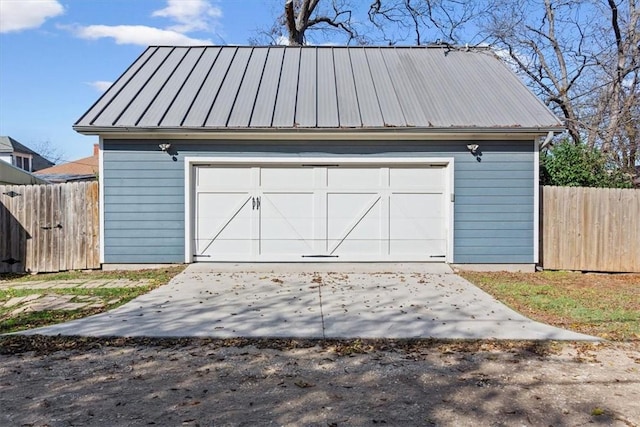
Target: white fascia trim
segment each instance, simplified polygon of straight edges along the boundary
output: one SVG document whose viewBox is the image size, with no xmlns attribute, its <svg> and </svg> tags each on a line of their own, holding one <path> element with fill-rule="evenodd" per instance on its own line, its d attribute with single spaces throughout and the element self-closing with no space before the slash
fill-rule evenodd
<svg viewBox="0 0 640 427">
<path fill-rule="evenodd" d="M 539 260 L 539 245 L 540 227 L 539 223 L 540 217 L 540 203 L 539 168 L 540 164 L 539 151 L 539 144 L 537 139 L 533 139 L 534 148 L 533 152 L 534 158 L 534 204 L 533 208 L 534 212 L 533 219 L 533 260 L 534 264 L 538 264 Z M 550 138 L 554 135 L 550 132 L 547 138 Z"/>
<path fill-rule="evenodd" d="M 99 139 L 99 173 L 98 177 L 99 185 L 99 227 L 100 237 L 99 244 L 100 254 L 99 259 L 101 264 L 105 264 L 105 217 L 104 212 L 105 202 L 104 179 L 104 161 L 103 140 L 101 136 Z"/>
<path fill-rule="evenodd" d="M 499 140 L 522 141 L 527 142 L 534 138 L 545 135 L 545 132 L 537 131 L 507 132 L 484 132 L 480 131 L 470 132 L 421 132 L 416 130 L 410 131 L 394 131 L 390 130 L 373 132 L 369 131 L 309 131 L 301 130 L 293 132 L 262 131 L 230 131 L 192 132 L 185 131 L 179 132 L 150 132 L 146 131 L 130 132 L 108 132 L 98 133 L 105 139 L 150 140 L 207 140 L 211 141 L 222 140 L 229 141 L 229 140 L 258 142 L 267 141 L 281 142 L 286 141 L 375 141 L 403 140 L 408 141 L 434 141 L 444 140 L 459 141 L 482 140 Z"/>
<path fill-rule="evenodd" d="M 383 158 L 357 157 L 337 157 L 205 157 L 184 157 L 185 176 L 184 197 L 185 227 L 184 231 L 185 243 L 185 263 L 193 263 L 192 241 L 194 230 L 192 222 L 193 216 L 193 167 L 199 165 L 281 165 L 300 166 L 308 164 L 371 165 L 441 165 L 447 168 L 447 184 L 445 190 L 445 195 L 451 195 L 447 206 L 448 229 L 446 262 L 453 263 L 454 209 L 454 157 L 446 157 L 420 158 L 413 157 Z"/>
</svg>

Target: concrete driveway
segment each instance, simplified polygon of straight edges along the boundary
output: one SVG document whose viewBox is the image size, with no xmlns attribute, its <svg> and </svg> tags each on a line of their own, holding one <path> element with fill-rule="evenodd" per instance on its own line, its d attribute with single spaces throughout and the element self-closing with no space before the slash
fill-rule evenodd
<svg viewBox="0 0 640 427">
<path fill-rule="evenodd" d="M 168 284 L 136 299 L 113 311 L 66 323 L 23 332 L 28 334 L 102 336 L 207 337 L 382 338 L 511 339 L 595 340 L 596 338 L 560 329 L 532 321 L 508 308 L 453 272 L 444 264 L 207 264 L 192 264 Z"/>
</svg>

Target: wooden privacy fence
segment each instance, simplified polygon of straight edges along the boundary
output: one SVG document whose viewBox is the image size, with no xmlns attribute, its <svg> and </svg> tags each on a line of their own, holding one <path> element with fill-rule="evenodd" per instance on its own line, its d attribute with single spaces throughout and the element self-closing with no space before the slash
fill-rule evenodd
<svg viewBox="0 0 640 427">
<path fill-rule="evenodd" d="M 0 272 L 53 272 L 69 270 L 100 268 L 99 255 L 99 202 L 97 182 L 78 182 L 49 185 L 0 186 Z"/>
<path fill-rule="evenodd" d="M 615 272 L 640 272 L 640 190 L 628 189 L 610 189 L 544 186 L 541 192 L 541 264 L 546 269 Z"/>
</svg>

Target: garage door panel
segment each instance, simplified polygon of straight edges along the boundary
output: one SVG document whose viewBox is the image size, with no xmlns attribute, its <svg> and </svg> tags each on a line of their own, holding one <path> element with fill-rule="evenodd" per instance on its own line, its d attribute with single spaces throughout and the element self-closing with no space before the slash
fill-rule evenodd
<svg viewBox="0 0 640 427">
<path fill-rule="evenodd" d="M 250 194 L 245 192 L 239 193 L 216 193 L 204 192 L 198 194 L 196 202 L 198 215 L 196 223 L 196 254 L 201 255 L 212 255 L 216 254 L 233 255 L 247 254 L 251 252 L 251 233 L 253 218 Z"/>
<path fill-rule="evenodd" d="M 314 182 L 314 168 L 262 168 L 260 171 L 260 187 L 267 189 L 292 189 L 296 190 L 313 188 Z"/>
<path fill-rule="evenodd" d="M 444 177 L 444 168 L 440 167 L 420 168 L 393 168 L 389 168 L 389 186 L 392 188 L 413 188 L 418 187 L 424 189 L 435 189 L 439 191 L 445 186 Z"/>
<path fill-rule="evenodd" d="M 389 252 L 392 257 L 402 259 L 402 256 L 410 256 L 410 259 L 428 260 L 436 260 L 440 257 L 443 261 L 446 253 L 446 248 L 440 239 L 433 240 L 423 239 L 395 239 L 390 241 L 390 248 Z"/>
<path fill-rule="evenodd" d="M 261 196 L 260 213 L 260 253 L 265 254 L 287 254 L 298 255 L 315 252 L 313 237 L 314 233 L 314 192 L 306 193 L 265 193 Z"/>
<path fill-rule="evenodd" d="M 348 168 L 341 167 L 337 168 L 327 168 L 327 187 L 330 189 L 367 189 L 380 188 L 381 184 L 381 173 L 380 168 Z"/>
<path fill-rule="evenodd" d="M 390 253 L 395 255 L 410 253 L 428 255 L 440 255 L 445 253 L 446 243 L 446 235 L 443 200 L 443 194 L 417 193 L 393 193 L 390 198 L 390 224 L 389 228 L 390 246 Z"/>
<path fill-rule="evenodd" d="M 380 242 L 382 238 L 382 197 L 376 193 L 329 193 L 327 197 L 327 247 L 330 255 L 352 253 L 371 254 L 380 252 Z"/>
<path fill-rule="evenodd" d="M 202 190 L 210 188 L 213 189 L 228 189 L 230 184 L 233 183 L 233 190 L 247 190 L 253 188 L 252 177 L 252 172 L 251 168 L 245 167 L 198 167 L 196 175 L 196 185 Z"/>
<path fill-rule="evenodd" d="M 442 226 L 444 219 L 444 210 L 442 204 L 442 194 L 393 194 L 390 199 L 390 239 L 404 239 L 412 237 L 421 239 L 444 238 L 446 233 Z"/>
</svg>

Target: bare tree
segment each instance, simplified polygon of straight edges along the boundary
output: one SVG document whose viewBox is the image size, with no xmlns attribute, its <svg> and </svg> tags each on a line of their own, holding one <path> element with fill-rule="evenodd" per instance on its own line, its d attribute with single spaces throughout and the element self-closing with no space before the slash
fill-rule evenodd
<svg viewBox="0 0 640 427">
<path fill-rule="evenodd" d="M 260 31 L 260 37 L 250 40 L 257 45 L 262 42 L 277 43 L 286 40 L 289 45 L 301 45 L 316 41 L 309 38 L 310 33 L 321 33 L 329 43 L 327 37 L 346 36 L 346 44 L 369 44 L 373 43 L 396 44 L 400 42 L 407 42 L 414 44 L 432 43 L 438 41 L 451 44 L 463 42 L 463 44 L 480 42 L 477 31 L 474 36 L 469 37 L 469 27 L 473 33 L 476 29 L 474 21 L 484 14 L 493 0 L 371 0 L 369 4 L 356 0 L 285 0 L 283 13 L 278 17 L 274 25 L 266 31 Z"/>
<path fill-rule="evenodd" d="M 65 156 L 63 152 L 60 148 L 56 146 L 49 140 L 41 140 L 33 145 L 32 149 L 44 158 L 50 161 L 55 164 L 57 164 L 64 161 Z"/>
<path fill-rule="evenodd" d="M 584 88 L 580 86 L 581 78 L 592 64 L 589 54 L 584 51 L 588 36 L 583 28 L 588 26 L 588 22 L 582 22 L 581 5 L 579 1 L 565 1 L 561 6 L 552 0 L 543 0 L 539 2 L 502 0 L 490 15 L 490 19 L 484 27 L 492 42 L 509 62 L 523 74 L 541 99 L 549 106 L 561 112 L 570 136 L 577 144 L 581 139 L 579 117 L 576 104 L 580 103 L 579 94 Z"/>
<path fill-rule="evenodd" d="M 608 82 L 599 91 L 598 102 L 593 110 L 594 114 L 590 142 L 602 141 L 603 151 L 610 153 L 621 168 L 631 171 L 640 158 L 638 151 L 640 132 L 640 13 L 635 0 L 620 2 L 621 7 L 613 0 L 608 0 L 601 7 L 604 16 L 608 16 L 610 20 L 610 31 L 603 32 L 597 40 L 602 55 L 596 61 L 602 81 Z"/>
<path fill-rule="evenodd" d="M 250 41 L 255 44 L 264 44 L 265 38 L 268 44 L 280 44 L 284 42 L 293 46 L 300 46 L 312 42 L 309 37 L 313 33 L 320 35 L 321 42 L 331 42 L 335 39 L 344 40 L 345 44 L 368 44 L 368 39 L 360 35 L 357 24 L 353 18 L 356 9 L 352 3 L 348 0 L 285 0 L 283 12 L 269 29 L 260 31 L 258 37 Z"/>
<path fill-rule="evenodd" d="M 622 169 L 631 172 L 640 160 L 640 11 L 636 0 L 369 0 L 367 9 L 355 7 L 357 1 L 343 0 L 285 0 L 283 13 L 272 29 L 271 40 L 284 36 L 290 45 L 301 45 L 309 42 L 310 31 L 336 31 L 346 37 L 346 43 L 366 44 L 373 42 L 392 44 L 409 40 L 414 44 L 437 43 L 465 45 L 488 44 L 508 63 L 515 68 L 537 95 L 564 120 L 569 135 L 575 143 L 586 141 L 589 146 L 600 148 Z"/>
<path fill-rule="evenodd" d="M 479 34 L 476 30 L 474 23 L 485 15 L 493 2 L 492 0 L 373 0 L 369 8 L 368 14 L 370 22 L 383 34 L 385 39 L 391 44 L 395 44 L 399 40 L 406 40 L 411 39 L 416 44 L 439 42 L 453 44 L 480 43 Z"/>
<path fill-rule="evenodd" d="M 638 159 L 639 115 L 640 103 L 638 79 L 640 55 L 639 12 L 635 0 L 616 1 L 612 0 L 563 0 L 521 1 L 502 0 L 502 4 L 494 9 L 484 30 L 492 43 L 525 78 L 540 98 L 563 117 L 569 134 L 575 143 L 586 141 L 589 146 L 602 148 L 620 168 L 631 172 Z"/>
<path fill-rule="evenodd" d="M 331 1 L 332 13 L 315 13 L 320 0 L 287 0 L 285 4 L 285 11 L 284 15 L 289 38 L 288 36 L 289 45 L 303 45 L 305 42 L 305 34 L 308 29 L 315 27 L 330 27 L 341 30 L 348 35 L 348 42 L 357 39 L 357 34 L 351 23 L 352 13 L 351 9 L 345 8 L 345 4 L 338 4 L 336 0 Z"/>
</svg>

